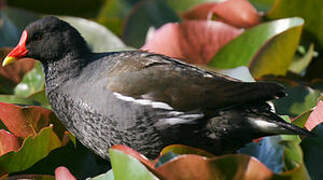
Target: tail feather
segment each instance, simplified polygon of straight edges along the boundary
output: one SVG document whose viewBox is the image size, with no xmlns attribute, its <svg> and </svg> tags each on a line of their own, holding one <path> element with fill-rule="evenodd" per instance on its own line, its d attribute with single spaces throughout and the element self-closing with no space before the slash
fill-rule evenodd
<svg viewBox="0 0 323 180">
<path fill-rule="evenodd" d="M 315 136 L 315 134 L 311 132 L 304 128 L 299 127 L 293 124 L 287 122 L 280 117 L 274 113 L 270 111 L 266 111 L 264 112 L 254 113 L 258 116 L 256 117 L 249 117 L 247 118 L 250 124 L 256 129 L 264 133 L 275 134 L 291 134 L 300 135 L 311 136 Z"/>
</svg>

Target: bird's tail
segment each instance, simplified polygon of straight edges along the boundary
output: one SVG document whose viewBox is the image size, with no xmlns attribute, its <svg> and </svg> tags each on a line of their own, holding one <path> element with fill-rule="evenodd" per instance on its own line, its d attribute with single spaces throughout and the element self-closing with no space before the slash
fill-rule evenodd
<svg viewBox="0 0 323 180">
<path fill-rule="evenodd" d="M 247 120 L 249 124 L 259 131 L 263 133 L 266 133 L 274 135 L 277 134 L 292 134 L 310 136 L 314 136 L 314 133 L 311 132 L 304 128 L 301 128 L 293 124 L 287 122 L 281 118 L 281 117 L 274 113 L 270 111 L 262 111 L 264 112 L 259 112 L 259 115 L 257 112 L 253 112 L 255 113 L 248 116 L 247 115 Z"/>
</svg>

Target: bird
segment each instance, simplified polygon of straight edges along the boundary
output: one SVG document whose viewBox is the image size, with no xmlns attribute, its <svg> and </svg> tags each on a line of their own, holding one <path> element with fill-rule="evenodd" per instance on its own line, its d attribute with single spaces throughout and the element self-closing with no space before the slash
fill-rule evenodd
<svg viewBox="0 0 323 180">
<path fill-rule="evenodd" d="M 280 84 L 273 82 L 243 82 L 216 72 L 206 70 L 201 68 L 164 55 L 138 50 L 98 53 L 92 52 L 84 39 L 79 32 L 68 23 L 53 16 L 46 16 L 28 25 L 22 33 L 19 43 L 6 57 L 2 63 L 3 67 L 22 58 L 27 57 L 39 60 L 45 75 L 46 95 L 54 112 L 63 124 L 79 141 L 104 159 L 109 159 L 108 149 L 116 144 L 126 145 L 138 151 L 147 157 L 152 158 L 157 157 L 163 147 L 173 144 L 182 144 L 203 149 L 218 155 L 233 153 L 246 144 L 259 137 L 281 134 L 293 134 L 311 136 L 311 132 L 285 121 L 278 115 L 274 113 L 267 101 L 280 98 L 286 96 L 286 89 Z"/>
</svg>

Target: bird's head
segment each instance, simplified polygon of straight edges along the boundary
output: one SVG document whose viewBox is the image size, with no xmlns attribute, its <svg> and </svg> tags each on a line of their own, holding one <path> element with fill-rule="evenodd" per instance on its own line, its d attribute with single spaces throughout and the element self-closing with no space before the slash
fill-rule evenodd
<svg viewBox="0 0 323 180">
<path fill-rule="evenodd" d="M 2 65 L 5 66 L 14 62 L 22 58 L 27 57 L 39 60 L 43 63 L 47 61 L 56 61 L 63 58 L 68 54 L 72 56 L 76 56 L 89 51 L 86 43 L 78 31 L 66 22 L 52 16 L 47 16 L 32 23 L 24 30 L 21 36 L 20 40 L 18 44 L 7 56 L 3 61 Z"/>
</svg>

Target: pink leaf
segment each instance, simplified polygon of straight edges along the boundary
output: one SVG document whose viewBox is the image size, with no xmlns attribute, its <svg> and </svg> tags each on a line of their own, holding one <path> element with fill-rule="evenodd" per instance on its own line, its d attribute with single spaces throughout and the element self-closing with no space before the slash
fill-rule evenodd
<svg viewBox="0 0 323 180">
<path fill-rule="evenodd" d="M 223 2 L 219 2 L 205 3 L 198 5 L 187 11 L 181 15 L 186 19 L 210 19 L 215 14 L 215 19 L 237 27 L 241 27 L 245 28 L 253 26 L 260 23 L 261 16 L 251 4 L 246 0 L 228 0 Z"/>
<path fill-rule="evenodd" d="M 18 138 L 13 135 L 5 130 L 4 129 L 0 129 L 0 156 L 7 153 L 7 152 L 14 151 L 18 151 L 19 147 L 20 149 L 20 144 Z"/>
<path fill-rule="evenodd" d="M 220 48 L 221 48 L 241 33 L 243 32 L 243 30 L 235 28 L 229 25 L 220 22 L 210 21 L 192 20 L 190 21 L 185 21 L 181 23 L 169 23 L 164 25 L 151 35 L 145 44 L 141 49 L 151 52 L 163 54 L 172 57 L 178 58 L 183 60 L 189 63 L 198 64 L 207 64 Z"/>
<path fill-rule="evenodd" d="M 323 101 L 319 101 L 313 112 L 311 113 L 308 119 L 305 124 L 305 126 L 308 130 L 312 130 L 315 127 L 323 122 Z"/>
<path fill-rule="evenodd" d="M 58 180 L 76 180 L 76 179 L 70 172 L 66 167 L 61 166 L 61 167 L 56 168 L 55 171 L 55 179 Z"/>
</svg>

